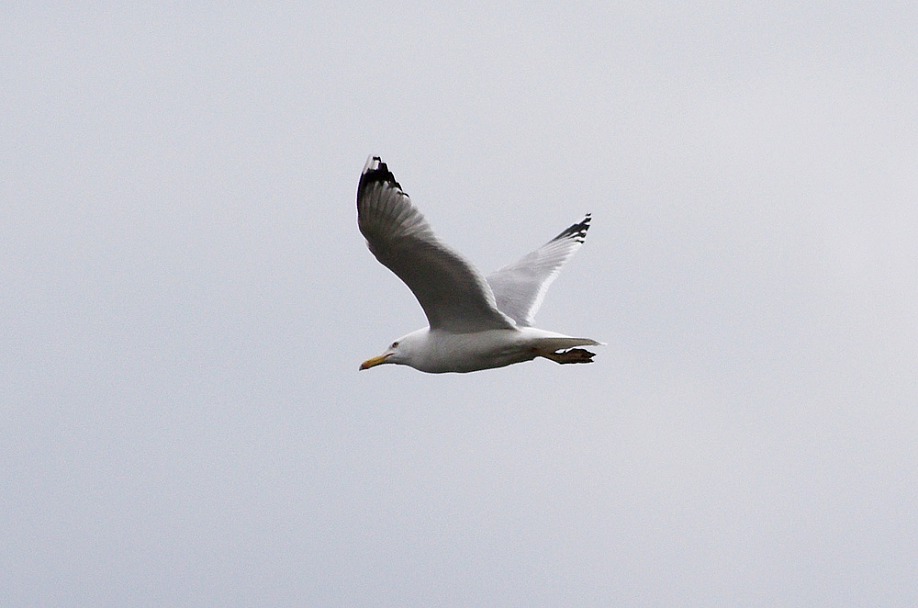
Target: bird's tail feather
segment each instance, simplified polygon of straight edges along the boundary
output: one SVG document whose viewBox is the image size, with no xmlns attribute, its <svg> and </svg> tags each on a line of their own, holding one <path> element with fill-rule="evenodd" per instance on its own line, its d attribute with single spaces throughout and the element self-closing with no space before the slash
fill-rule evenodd
<svg viewBox="0 0 918 608">
<path fill-rule="evenodd" d="M 534 346 L 539 349 L 552 352 L 579 346 L 598 346 L 603 344 L 592 339 L 561 336 L 556 337 L 550 337 L 536 338 Z"/>
</svg>

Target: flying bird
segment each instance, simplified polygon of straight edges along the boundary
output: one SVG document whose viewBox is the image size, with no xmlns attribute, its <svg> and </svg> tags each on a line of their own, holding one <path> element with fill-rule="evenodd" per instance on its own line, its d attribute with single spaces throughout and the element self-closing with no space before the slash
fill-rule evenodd
<svg viewBox="0 0 918 608">
<path fill-rule="evenodd" d="M 426 315 L 430 325 L 397 339 L 380 355 L 360 364 L 361 371 L 383 364 L 406 365 L 428 373 L 468 372 L 501 367 L 542 357 L 560 364 L 591 363 L 595 354 L 579 347 L 602 344 L 594 340 L 569 336 L 532 327 L 535 315 L 551 282 L 557 277 L 562 266 L 582 245 L 590 225 L 590 214 L 543 245 L 515 262 L 485 277 L 468 261 L 437 238 L 426 220 L 379 157 L 371 156 L 364 166 L 357 189 L 358 226 L 374 256 L 401 279 L 414 294 Z"/>
</svg>

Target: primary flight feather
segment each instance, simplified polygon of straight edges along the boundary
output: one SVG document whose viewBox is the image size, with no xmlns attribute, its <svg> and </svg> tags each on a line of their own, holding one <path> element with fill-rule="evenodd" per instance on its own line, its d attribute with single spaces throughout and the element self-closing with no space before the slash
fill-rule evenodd
<svg viewBox="0 0 918 608">
<path fill-rule="evenodd" d="M 589 213 L 580 223 L 572 225 L 546 244 L 517 261 L 485 277 L 462 256 L 441 242 L 380 157 L 370 157 L 363 169 L 357 189 L 358 226 L 374 256 L 400 278 L 414 294 L 428 318 L 429 326 L 399 338 L 381 355 L 364 362 L 360 370 L 386 363 L 407 365 L 429 373 L 466 372 L 504 366 L 543 357 L 559 363 L 591 363 L 594 353 L 575 347 L 601 344 L 595 340 L 568 336 L 531 327 L 533 320 L 548 287 L 563 266 L 583 243 L 590 223 Z"/>
</svg>

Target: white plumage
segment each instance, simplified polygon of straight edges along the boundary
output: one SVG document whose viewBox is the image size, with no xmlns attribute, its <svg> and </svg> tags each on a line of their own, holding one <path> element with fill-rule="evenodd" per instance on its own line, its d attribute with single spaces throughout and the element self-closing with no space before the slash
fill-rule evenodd
<svg viewBox="0 0 918 608">
<path fill-rule="evenodd" d="M 363 170 L 357 190 L 358 225 L 375 257 L 403 280 L 416 296 L 428 319 L 429 326 L 399 338 L 381 355 L 364 362 L 360 368 L 365 369 L 385 363 L 403 364 L 430 373 L 477 371 L 545 357 L 559 363 L 590 363 L 594 354 L 575 347 L 601 344 L 592 339 L 572 337 L 531 327 L 548 287 L 557 276 L 562 266 L 582 244 L 589 226 L 590 216 L 568 228 L 540 248 L 485 278 L 463 257 L 441 242 L 379 157 L 370 157 Z"/>
</svg>

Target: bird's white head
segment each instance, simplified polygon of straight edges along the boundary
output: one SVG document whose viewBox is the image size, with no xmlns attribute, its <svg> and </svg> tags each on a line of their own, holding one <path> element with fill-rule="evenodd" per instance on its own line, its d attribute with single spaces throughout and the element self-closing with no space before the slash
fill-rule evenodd
<svg viewBox="0 0 918 608">
<path fill-rule="evenodd" d="M 391 364 L 412 365 L 415 355 L 420 349 L 423 339 L 421 334 L 426 335 L 427 330 L 425 329 L 407 335 L 400 338 L 395 341 L 380 355 L 367 360 L 361 364 L 359 369 L 363 370 L 384 364 Z"/>
</svg>

